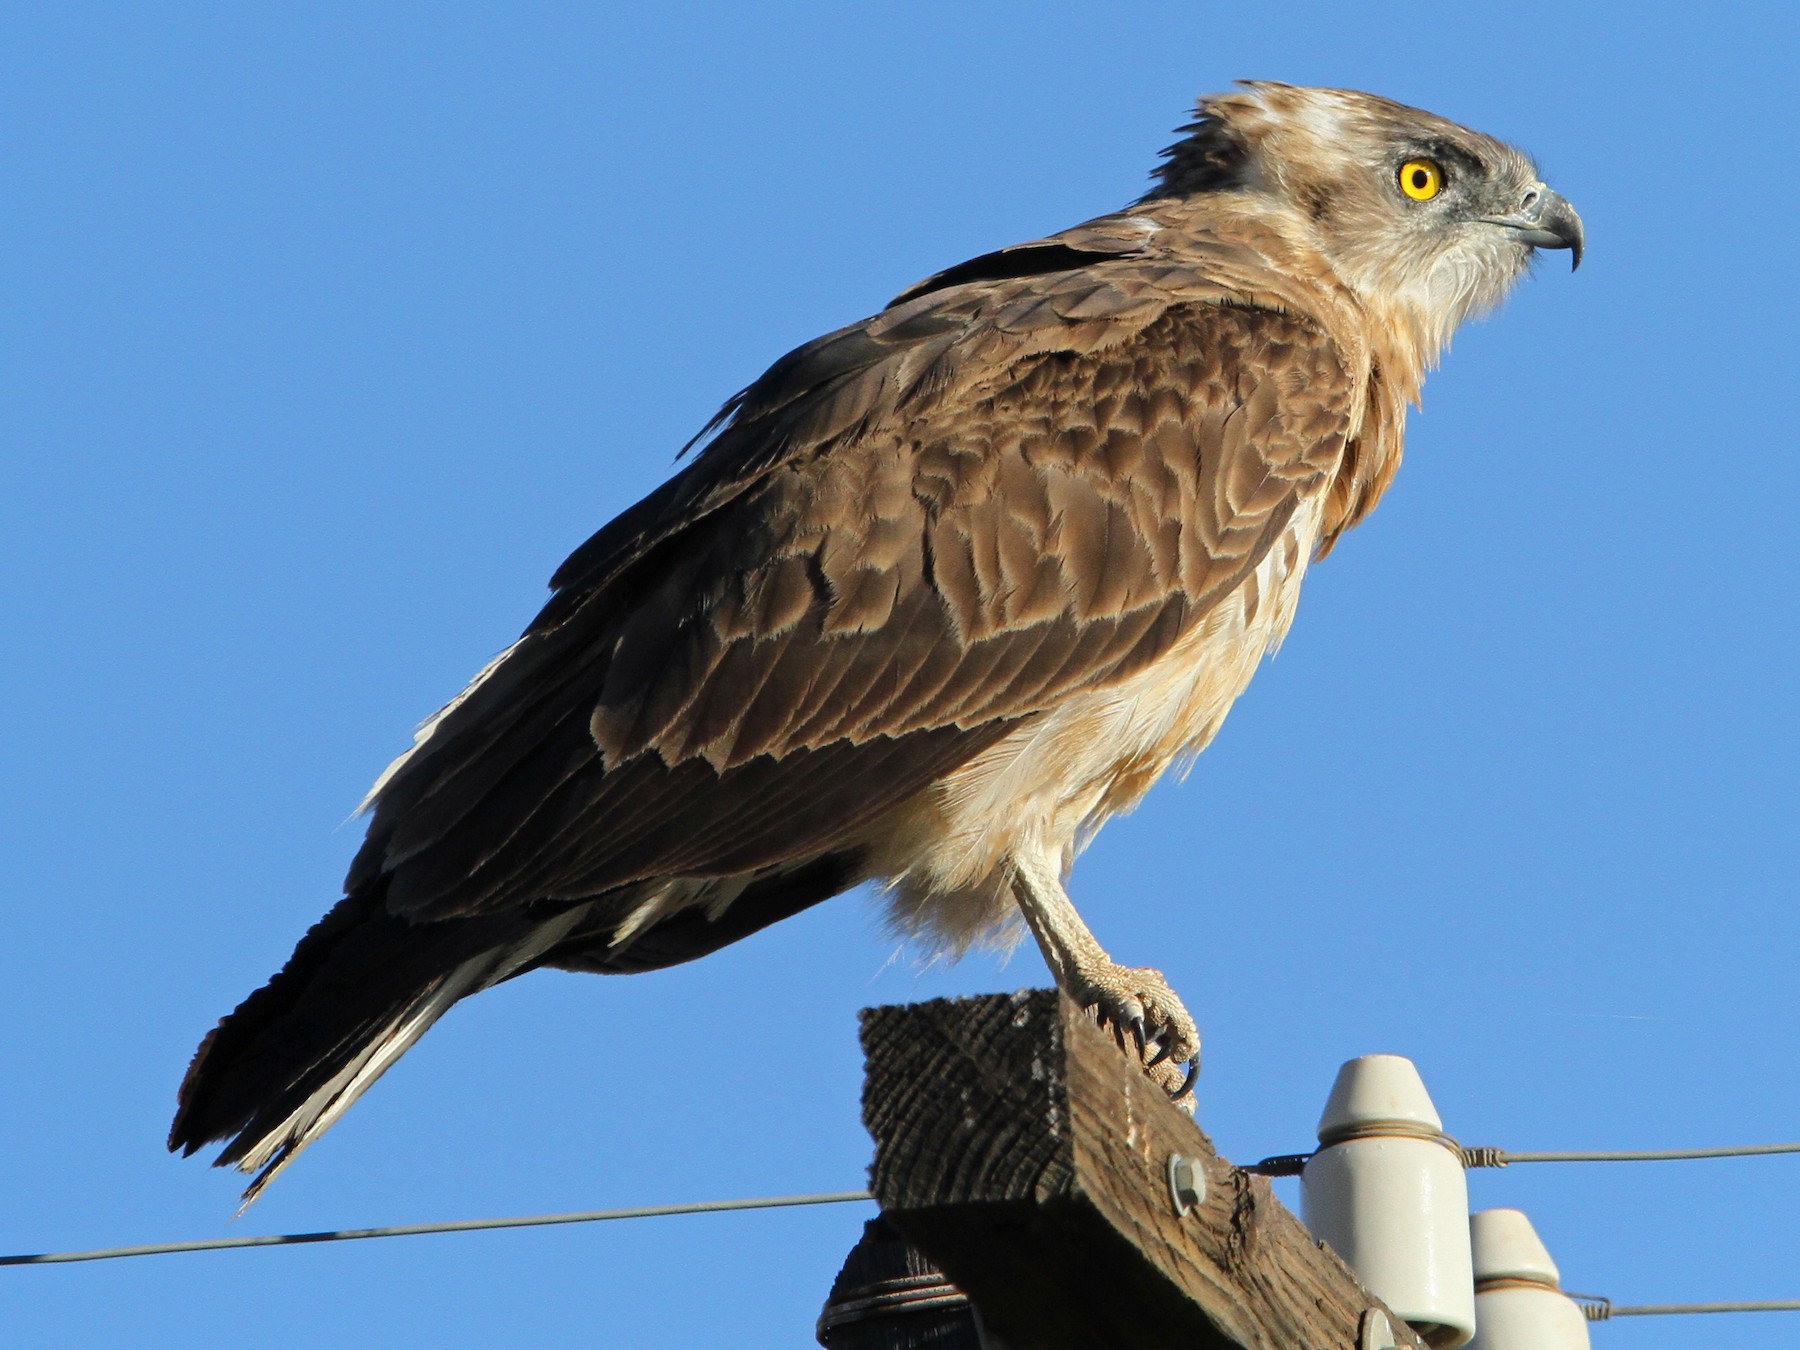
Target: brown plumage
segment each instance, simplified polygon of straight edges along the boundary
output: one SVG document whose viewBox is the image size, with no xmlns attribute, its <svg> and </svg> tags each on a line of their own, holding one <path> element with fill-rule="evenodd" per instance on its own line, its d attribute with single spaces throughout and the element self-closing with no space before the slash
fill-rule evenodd
<svg viewBox="0 0 1800 1350">
<path fill-rule="evenodd" d="M 1515 151 L 1437 118 L 1362 94 L 1255 85 L 1205 102 L 1147 197 L 1124 212 L 961 264 L 912 288 L 880 313 L 793 351 L 724 408 L 686 469 L 588 540 L 556 574 L 553 597 L 521 639 L 427 727 L 371 794 L 373 819 L 340 903 L 302 942 L 286 968 L 206 1038 L 184 1083 L 171 1148 L 231 1138 L 221 1160 L 272 1177 L 459 997 L 541 965 L 619 973 L 690 960 L 870 877 L 886 883 L 901 927 L 954 949 L 1028 926 L 1063 985 L 1175 1061 L 1196 1054 L 1194 1023 L 1157 973 L 1116 966 L 1075 916 L 1061 883 L 1081 843 L 1178 760 L 1204 747 L 1261 658 L 1286 632 L 1306 565 L 1373 508 L 1399 465 L 1406 404 L 1458 321 L 1501 298 L 1537 246 L 1580 246 L 1579 221 Z M 1396 175 L 1423 160 L 1442 176 L 1441 192 L 1417 201 Z"/>
</svg>

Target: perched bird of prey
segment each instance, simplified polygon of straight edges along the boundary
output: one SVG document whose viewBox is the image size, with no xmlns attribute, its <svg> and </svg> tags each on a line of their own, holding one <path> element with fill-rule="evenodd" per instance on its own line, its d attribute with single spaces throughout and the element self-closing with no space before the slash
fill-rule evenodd
<svg viewBox="0 0 1800 1350">
<path fill-rule="evenodd" d="M 1196 1024 L 1159 972 L 1115 963 L 1080 918 L 1063 886 L 1077 852 L 1098 827 L 1209 742 L 1260 662 L 1289 629 L 1305 569 L 1374 508 L 1399 466 L 1406 409 L 1458 324 L 1501 300 L 1539 249 L 1582 250 L 1581 220 L 1517 150 L 1440 118 L 1366 93 L 1255 83 L 1203 100 L 1137 203 L 1056 235 L 973 258 L 911 287 L 879 313 L 799 347 L 723 406 L 686 467 L 579 547 L 554 576 L 552 597 L 522 636 L 424 727 L 368 795 L 372 820 L 339 902 L 304 938 L 285 967 L 205 1038 L 182 1085 L 171 1149 L 229 1140 L 218 1162 L 256 1173 L 250 1197 L 325 1130 L 457 1000 L 540 966 L 611 974 L 651 970 L 702 956 L 868 879 L 881 883 L 900 929 L 947 951 L 1028 929 L 1060 985 L 1123 1033 L 1160 1069 L 1198 1056 Z"/>
</svg>

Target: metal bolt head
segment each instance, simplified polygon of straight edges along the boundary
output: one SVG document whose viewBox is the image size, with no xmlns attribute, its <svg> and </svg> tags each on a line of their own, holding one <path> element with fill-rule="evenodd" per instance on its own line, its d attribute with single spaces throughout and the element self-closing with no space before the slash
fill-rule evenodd
<svg viewBox="0 0 1800 1350">
<path fill-rule="evenodd" d="M 1359 1350 L 1396 1350 L 1398 1342 L 1391 1323 L 1386 1313 L 1377 1308 L 1366 1309 L 1361 1322 L 1359 1341 Z"/>
<path fill-rule="evenodd" d="M 1207 1192 L 1206 1178 L 1201 1160 L 1172 1152 L 1167 1161 L 1167 1173 L 1172 1203 L 1177 1217 L 1183 1217 L 1190 1209 L 1203 1203 Z"/>
</svg>

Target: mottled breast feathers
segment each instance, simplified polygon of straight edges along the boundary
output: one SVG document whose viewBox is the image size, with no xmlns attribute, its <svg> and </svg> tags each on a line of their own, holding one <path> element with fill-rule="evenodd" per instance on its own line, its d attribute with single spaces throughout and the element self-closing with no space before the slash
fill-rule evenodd
<svg viewBox="0 0 1800 1350">
<path fill-rule="evenodd" d="M 918 286 L 881 314 L 797 349 L 726 407 L 713 438 L 680 475 L 596 535 L 558 572 L 555 595 L 515 649 L 439 723 L 385 785 L 351 887 L 387 872 L 389 908 L 423 918 L 595 895 L 649 876 L 739 874 L 811 858 L 1068 695 L 1124 679 L 1165 653 L 1258 563 L 1304 498 L 1327 489 L 1344 460 L 1357 379 L 1318 326 L 1196 266 L 1140 249 L 1143 230 L 1124 217 L 968 263 Z"/>
</svg>

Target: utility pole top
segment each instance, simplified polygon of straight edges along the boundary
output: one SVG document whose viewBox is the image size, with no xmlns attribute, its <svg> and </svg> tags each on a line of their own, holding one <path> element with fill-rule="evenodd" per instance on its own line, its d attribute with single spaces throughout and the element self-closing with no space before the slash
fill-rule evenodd
<svg viewBox="0 0 1800 1350">
<path fill-rule="evenodd" d="M 971 1298 L 991 1350 L 1378 1350 L 1424 1346 L 1411 1330 L 1359 1285 L 1349 1269 L 1276 1199 L 1267 1180 L 1244 1173 L 1217 1154 L 1207 1136 L 1077 1005 L 1055 990 L 1032 991 L 864 1010 L 861 1035 L 867 1062 L 863 1118 L 877 1145 L 870 1184 L 887 1220 Z"/>
</svg>

